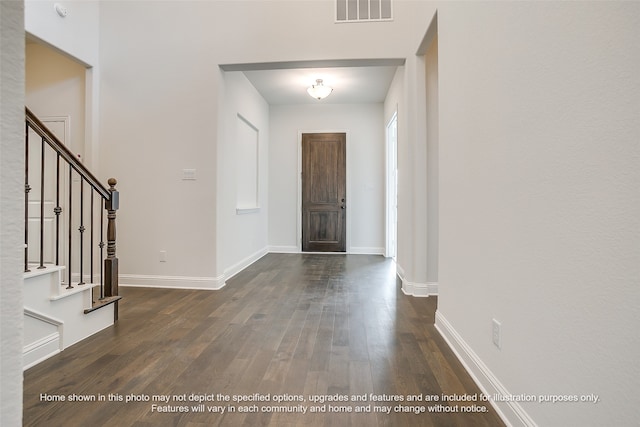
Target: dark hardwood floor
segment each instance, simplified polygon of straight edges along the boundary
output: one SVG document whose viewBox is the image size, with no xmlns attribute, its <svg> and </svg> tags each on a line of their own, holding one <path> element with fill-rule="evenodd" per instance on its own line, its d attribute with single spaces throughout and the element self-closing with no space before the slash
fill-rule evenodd
<svg viewBox="0 0 640 427">
<path fill-rule="evenodd" d="M 480 392 L 433 326 L 437 299 L 404 296 L 396 279 L 394 263 L 380 256 L 269 254 L 227 282 L 227 286 L 219 291 L 172 290 L 121 287 L 120 322 L 25 372 L 24 387 L 24 426 L 448 426 L 504 426 L 488 402 L 426 402 L 428 396 L 478 396 Z M 455 412 L 429 413 L 428 408 L 440 404 Z M 234 396 L 270 400 L 234 402 Z M 75 394 L 95 401 L 71 402 Z M 153 402 L 153 397 L 168 396 L 169 403 Z M 404 401 L 373 401 L 373 394 L 382 399 L 400 398 Z M 390 407 L 390 414 L 374 411 L 376 407 Z M 188 412 L 156 412 L 157 407 L 171 411 L 188 410 Z M 201 407 L 193 398 L 206 399 Z M 311 402 L 326 395 L 324 402 Z M 64 395 L 65 401 L 50 401 Z M 408 401 L 411 395 L 423 401 Z M 488 412 L 462 412 L 471 409 Z M 354 396 L 364 401 L 351 401 Z"/>
</svg>

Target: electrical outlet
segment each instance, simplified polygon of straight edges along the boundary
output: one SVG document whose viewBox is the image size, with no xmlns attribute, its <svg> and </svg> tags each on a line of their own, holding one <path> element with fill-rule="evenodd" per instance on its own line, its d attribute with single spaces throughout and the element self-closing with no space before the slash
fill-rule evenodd
<svg viewBox="0 0 640 427">
<path fill-rule="evenodd" d="M 501 349 L 502 345 L 501 340 L 501 324 L 498 320 L 494 319 L 492 319 L 492 337 L 493 343 L 497 348 Z"/>
<path fill-rule="evenodd" d="M 166 258 L 167 254 L 166 250 L 161 250 L 160 252 L 159 261 L 162 262 L 166 262 L 167 260 Z"/>
</svg>

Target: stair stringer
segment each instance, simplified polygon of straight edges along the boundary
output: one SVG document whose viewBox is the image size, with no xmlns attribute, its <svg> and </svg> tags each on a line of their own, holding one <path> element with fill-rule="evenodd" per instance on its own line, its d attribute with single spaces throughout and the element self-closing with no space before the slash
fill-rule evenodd
<svg viewBox="0 0 640 427">
<path fill-rule="evenodd" d="M 84 310 L 92 307 L 92 299 L 91 290 L 96 284 L 74 285 L 73 289 L 67 289 L 61 284 L 62 274 L 64 267 L 51 265 L 44 269 L 32 268 L 32 271 L 24 274 L 24 290 L 23 295 L 25 310 L 25 345 L 23 349 L 23 369 L 26 369 L 52 356 L 74 344 L 114 324 L 114 305 L 105 306 L 98 310 L 85 314 Z"/>
</svg>

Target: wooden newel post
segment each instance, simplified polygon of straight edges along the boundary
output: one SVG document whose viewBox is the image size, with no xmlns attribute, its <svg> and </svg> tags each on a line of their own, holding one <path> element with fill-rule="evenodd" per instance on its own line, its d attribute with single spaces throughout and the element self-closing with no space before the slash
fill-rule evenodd
<svg viewBox="0 0 640 427">
<path fill-rule="evenodd" d="M 110 199 L 106 202 L 107 218 L 107 256 L 104 261 L 105 279 L 105 297 L 118 296 L 118 259 L 116 256 L 116 212 L 119 207 L 119 194 L 115 187 L 117 183 L 116 179 L 111 178 L 107 181 L 110 187 L 109 191 L 111 195 Z"/>
</svg>

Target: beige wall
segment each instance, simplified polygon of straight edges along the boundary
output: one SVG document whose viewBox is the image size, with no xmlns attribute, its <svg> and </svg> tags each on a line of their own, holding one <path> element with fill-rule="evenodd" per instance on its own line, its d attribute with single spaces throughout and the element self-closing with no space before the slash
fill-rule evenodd
<svg viewBox="0 0 640 427">
<path fill-rule="evenodd" d="M 78 154 L 84 159 L 85 155 L 85 76 L 86 68 L 81 64 L 57 52 L 50 48 L 30 41 L 26 46 L 25 88 L 26 94 L 26 104 L 34 114 L 41 118 L 55 116 L 65 116 L 69 118 L 70 128 L 70 138 L 66 143 L 73 153 Z"/>
</svg>

